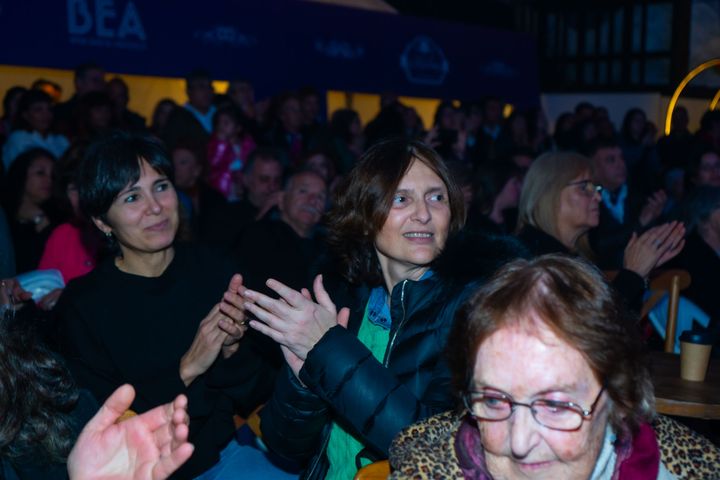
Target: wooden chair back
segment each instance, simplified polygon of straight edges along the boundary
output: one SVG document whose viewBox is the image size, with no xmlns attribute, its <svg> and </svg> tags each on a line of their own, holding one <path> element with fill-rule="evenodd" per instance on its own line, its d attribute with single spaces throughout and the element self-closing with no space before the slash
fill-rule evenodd
<svg viewBox="0 0 720 480">
<path fill-rule="evenodd" d="M 386 480 L 390 474 L 390 465 L 388 460 L 383 460 L 381 461 L 377 461 L 362 468 L 355 474 L 354 480 Z"/>
<path fill-rule="evenodd" d="M 691 277 L 688 271 L 677 269 L 655 271 L 651 276 L 649 285 L 650 295 L 644 303 L 641 311 L 640 318 L 647 318 L 648 314 L 662 299 L 666 292 L 669 294 L 668 310 L 664 351 L 669 352 L 673 352 L 675 340 L 680 291 L 686 289 L 691 283 Z M 618 272 L 617 270 L 602 272 L 610 283 L 617 276 Z"/>
<path fill-rule="evenodd" d="M 669 297 L 666 330 L 664 349 L 665 352 L 673 352 L 675 341 L 680 291 L 685 289 L 691 285 L 691 275 L 685 270 L 674 269 L 661 271 L 650 279 L 650 295 L 644 304 L 641 313 L 641 318 L 645 318 L 648 314 L 657 304 L 667 291 Z"/>
</svg>

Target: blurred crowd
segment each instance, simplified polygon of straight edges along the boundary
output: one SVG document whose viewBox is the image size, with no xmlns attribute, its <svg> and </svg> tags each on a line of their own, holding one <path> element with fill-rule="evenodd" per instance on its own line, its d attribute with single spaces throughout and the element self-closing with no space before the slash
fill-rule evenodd
<svg viewBox="0 0 720 480">
<path fill-rule="evenodd" d="M 16 289 L 2 315 L 29 299 L 20 274 L 56 269 L 63 279 L 17 312 L 38 321 L 37 333 L 51 350 L 65 357 L 76 382 L 95 396 L 81 407 L 83 420 L 122 383 L 133 382 L 139 394 L 132 407 L 144 412 L 183 393 L 189 397 L 190 439 L 197 449 L 177 478 L 223 478 L 197 476 L 218 462 L 233 466 L 227 439 L 232 429 L 221 414 L 230 411 L 246 416 L 265 403 L 266 442 L 294 464 L 277 467 L 278 478 L 311 464 L 310 471 L 342 478 L 361 464 L 338 470 L 350 451 L 369 460 L 386 457 L 390 439 L 402 428 L 451 406 L 447 365 L 435 366 L 456 311 L 475 286 L 510 259 L 560 253 L 583 257 L 605 272 L 626 308 L 638 313 L 651 275 L 658 267 L 681 267 L 692 275 L 692 286 L 682 293 L 707 314 L 706 330 L 718 333 L 720 298 L 714 295 L 712 277 L 720 268 L 720 111 L 706 111 L 696 132 L 690 131 L 687 109 L 675 108 L 670 134 L 662 136 L 643 110 L 630 107 L 620 125 L 614 125 L 605 107 L 584 102 L 550 122 L 540 108 L 511 109 L 497 96 L 439 103 L 431 126 L 392 93 L 381 94 L 379 113 L 364 126 L 354 109 L 338 109 L 326 117 L 320 91 L 307 86 L 258 101 L 251 81 L 232 78 L 225 93 L 216 92 L 209 72 L 195 69 L 185 79 L 187 103 L 159 100 L 149 120 L 128 108 L 131 92 L 120 77 L 108 78 L 100 64 L 84 64 L 75 69 L 73 96 L 62 102 L 59 87 L 46 79 L 5 91 L 0 129 L 1 163 L 0 276 Z M 288 306 L 333 318 L 317 329 L 303 316 L 302 330 L 286 331 L 278 324 Z M 426 286 L 409 287 L 409 332 L 400 332 L 396 357 L 389 361 L 397 336 L 397 304 L 408 279 Z M 364 370 L 373 354 L 372 387 L 381 393 L 356 406 L 352 392 L 365 390 L 353 376 Z M 643 341 L 659 344 L 660 335 L 644 323 L 638 330 Z M 440 340 L 413 326 L 432 317 Z M 14 466 L 44 479 L 22 450 L 25 460 Z M 5 435 L 0 420 L 0 446 L 24 440 Z M 385 329 L 381 340 L 364 327 L 370 323 Z M 266 462 L 242 455 L 243 465 Z M 332 327 L 348 327 L 352 340 Z M 53 408 L 68 408 L 49 398 Z M 243 371 L 241 380 L 227 373 Z"/>
</svg>

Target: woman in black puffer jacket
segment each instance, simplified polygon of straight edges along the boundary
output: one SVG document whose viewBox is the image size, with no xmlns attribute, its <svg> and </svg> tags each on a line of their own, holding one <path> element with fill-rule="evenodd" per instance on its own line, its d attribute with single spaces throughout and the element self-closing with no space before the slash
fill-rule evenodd
<svg viewBox="0 0 720 480">
<path fill-rule="evenodd" d="M 307 464 L 305 478 L 351 478 L 360 466 L 386 457 L 390 442 L 401 429 L 419 420 L 454 407 L 449 371 L 443 356 L 446 340 L 456 312 L 480 281 L 509 259 L 523 254 L 519 244 L 508 238 L 465 238 L 458 234 L 465 220 L 462 193 L 450 178 L 446 166 L 436 153 L 421 143 L 405 140 L 389 140 L 372 147 L 360 160 L 342 188 L 329 219 L 329 240 L 338 256 L 343 281 L 326 293 L 321 276 L 314 283 L 315 302 L 307 291 L 296 292 L 272 280 L 267 284 L 283 298 L 279 301 L 248 290 L 249 310 L 258 318 L 249 324 L 281 344 L 289 369 L 279 377 L 274 394 L 260 415 L 264 442 L 278 454 Z"/>
</svg>

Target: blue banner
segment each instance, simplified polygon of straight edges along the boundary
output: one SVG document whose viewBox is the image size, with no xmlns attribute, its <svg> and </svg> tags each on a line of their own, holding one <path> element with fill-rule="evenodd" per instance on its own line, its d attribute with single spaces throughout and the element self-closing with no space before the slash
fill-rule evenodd
<svg viewBox="0 0 720 480">
<path fill-rule="evenodd" d="M 206 68 L 217 80 L 243 76 L 254 82 L 260 95 L 307 84 L 326 89 L 368 92 L 392 91 L 404 95 L 438 98 L 476 99 L 485 95 L 495 95 L 521 106 L 536 105 L 539 97 L 536 45 L 528 35 L 295 0 L 248 2 L 225 0 L 145 0 L 25 0 L 3 3 L 0 16 L 0 64 L 68 69 L 88 61 L 95 61 L 110 71 L 129 74 L 182 77 L 192 68 Z"/>
</svg>

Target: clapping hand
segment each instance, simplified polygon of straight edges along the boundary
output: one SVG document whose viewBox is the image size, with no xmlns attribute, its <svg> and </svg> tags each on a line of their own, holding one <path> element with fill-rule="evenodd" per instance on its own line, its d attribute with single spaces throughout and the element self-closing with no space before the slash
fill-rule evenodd
<svg viewBox="0 0 720 480">
<path fill-rule="evenodd" d="M 233 276 L 220 304 L 219 303 L 220 311 L 226 316 L 218 321 L 218 327 L 227 334 L 227 338 L 223 343 L 223 355 L 226 359 L 235 352 L 239 345 L 238 343 L 243 336 L 248 327 L 245 313 L 244 300 L 239 293 L 244 289 L 241 275 L 235 274 Z"/>
<path fill-rule="evenodd" d="M 667 194 L 662 190 L 658 190 L 649 197 L 639 215 L 639 222 L 641 226 L 645 227 L 658 218 L 662 213 L 667 202 Z"/>
<path fill-rule="evenodd" d="M 196 335 L 189 349 L 181 359 L 180 366 L 180 376 L 186 386 L 208 370 L 222 350 L 225 359 L 233 354 L 238 348 L 238 342 L 242 337 L 247 329 L 245 318 L 244 302 L 238 293 L 242 288 L 242 277 L 236 273 L 232 278 L 221 302 L 215 305 L 199 325 Z"/>
<path fill-rule="evenodd" d="M 276 292 L 281 298 L 274 299 L 255 291 L 246 290 L 244 296 L 254 303 L 247 303 L 246 308 L 258 319 L 250 321 L 250 326 L 271 338 L 281 345 L 286 360 L 296 375 L 302 366 L 308 353 L 329 329 L 337 325 L 346 327 L 349 317 L 349 308 L 342 308 L 339 312 L 323 286 L 322 276 L 318 275 L 314 280 L 313 289 L 316 301 L 312 300 L 309 292 L 304 288 L 302 293 L 292 289 L 273 279 L 267 280 L 267 286 Z"/>
<path fill-rule="evenodd" d="M 171 402 L 119 423 L 114 423 L 129 408 L 135 396 L 133 386 L 123 385 L 114 392 L 84 428 L 69 456 L 67 464 L 70 480 L 164 480 L 190 458 L 194 447 L 187 442 L 189 418 L 187 414 L 187 398 L 181 395 Z"/>
<path fill-rule="evenodd" d="M 680 222 L 674 221 L 651 228 L 639 236 L 634 232 L 626 247 L 623 260 L 624 268 L 633 271 L 645 279 L 655 267 L 660 266 L 677 255 L 682 249 L 685 243 L 684 239 L 685 231 L 684 225 Z"/>
</svg>

